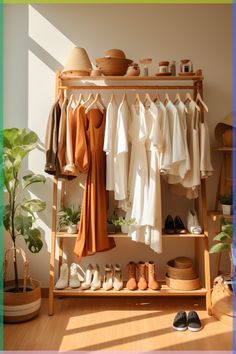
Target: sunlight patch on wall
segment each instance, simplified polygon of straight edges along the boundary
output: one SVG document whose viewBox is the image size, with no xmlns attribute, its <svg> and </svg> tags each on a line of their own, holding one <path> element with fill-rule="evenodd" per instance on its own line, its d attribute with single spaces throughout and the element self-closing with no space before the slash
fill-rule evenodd
<svg viewBox="0 0 236 354">
<path fill-rule="evenodd" d="M 36 10 L 33 6 L 29 5 L 29 36 L 40 46 L 59 62 L 64 66 L 68 53 L 75 45 L 75 44 L 62 33 L 51 23 Z"/>
</svg>

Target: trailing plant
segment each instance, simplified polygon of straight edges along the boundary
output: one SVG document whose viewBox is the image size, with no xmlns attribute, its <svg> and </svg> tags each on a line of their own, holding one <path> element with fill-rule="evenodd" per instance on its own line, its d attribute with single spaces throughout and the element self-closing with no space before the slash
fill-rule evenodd
<svg viewBox="0 0 236 354">
<path fill-rule="evenodd" d="M 126 218 L 121 216 L 119 217 L 116 213 L 115 211 L 113 214 L 113 217 L 107 222 L 110 222 L 116 226 L 126 225 L 130 225 L 135 224 L 135 220 L 136 221 L 133 217 L 133 219 L 126 219 Z"/>
<path fill-rule="evenodd" d="M 61 228 L 65 226 L 69 226 L 77 224 L 80 220 L 81 212 L 81 207 L 80 205 L 76 210 L 73 204 L 72 207 L 64 208 L 58 212 L 59 220 L 59 227 Z"/>
<path fill-rule="evenodd" d="M 229 257 L 231 264 L 231 274 L 233 271 L 232 248 L 233 246 L 233 234 L 235 231 L 235 227 L 232 222 L 225 220 L 227 219 L 221 218 L 221 232 L 216 235 L 213 239 L 213 240 L 218 242 L 212 246 L 209 252 L 212 253 L 217 253 L 225 251 L 228 251 Z"/>
<path fill-rule="evenodd" d="M 3 223 L 5 228 L 11 236 L 14 254 L 15 291 L 19 292 L 18 273 L 16 251 L 16 241 L 19 236 L 23 236 L 29 250 L 33 253 L 38 253 L 41 249 L 43 245 L 41 238 L 41 233 L 39 229 L 33 226 L 36 219 L 36 213 L 40 212 L 45 209 L 46 203 L 40 199 L 32 198 L 25 195 L 25 193 L 31 184 L 40 183 L 45 183 L 46 181 L 45 176 L 38 174 L 29 174 L 22 176 L 19 175 L 24 158 L 37 146 L 38 137 L 36 133 L 32 131 L 28 132 L 24 129 L 12 128 L 12 129 L 3 129 L 3 175 L 5 191 L 8 193 L 8 202 L 4 205 L 3 214 Z"/>
</svg>

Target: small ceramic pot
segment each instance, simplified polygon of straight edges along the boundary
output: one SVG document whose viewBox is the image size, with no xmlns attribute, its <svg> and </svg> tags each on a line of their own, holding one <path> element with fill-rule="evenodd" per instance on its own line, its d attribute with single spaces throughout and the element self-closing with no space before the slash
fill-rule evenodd
<svg viewBox="0 0 236 354">
<path fill-rule="evenodd" d="M 76 234 L 78 232 L 78 228 L 77 224 L 72 225 L 68 226 L 67 231 L 69 234 Z"/>
<path fill-rule="evenodd" d="M 126 76 L 139 76 L 140 74 L 140 69 L 138 65 L 139 64 L 134 64 L 136 63 L 132 64 L 128 67 L 126 74 Z"/>
<path fill-rule="evenodd" d="M 99 69 L 92 69 L 90 73 L 90 76 L 93 77 L 101 76 L 102 75 L 102 71 Z"/>
<path fill-rule="evenodd" d="M 129 231 L 129 225 L 121 225 L 121 231 L 122 233 L 127 234 Z"/>
<path fill-rule="evenodd" d="M 223 215 L 231 215 L 232 209 L 232 205 L 230 205 L 222 204 L 222 211 Z"/>
<path fill-rule="evenodd" d="M 169 61 L 161 61 L 163 62 L 159 62 L 159 73 L 168 73 L 169 71 Z"/>
</svg>

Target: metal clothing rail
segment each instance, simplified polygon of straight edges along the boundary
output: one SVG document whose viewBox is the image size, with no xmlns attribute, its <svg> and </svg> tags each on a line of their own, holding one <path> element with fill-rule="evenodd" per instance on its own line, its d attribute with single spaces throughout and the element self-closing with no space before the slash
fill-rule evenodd
<svg viewBox="0 0 236 354">
<path fill-rule="evenodd" d="M 191 89 L 195 90 L 197 86 L 193 85 L 173 86 L 153 85 L 126 85 L 128 86 L 122 85 L 117 86 L 115 85 L 104 86 L 100 85 L 77 85 L 65 86 L 61 85 L 57 88 L 63 90 L 169 90 L 173 89 L 174 90 L 187 89 Z"/>
</svg>

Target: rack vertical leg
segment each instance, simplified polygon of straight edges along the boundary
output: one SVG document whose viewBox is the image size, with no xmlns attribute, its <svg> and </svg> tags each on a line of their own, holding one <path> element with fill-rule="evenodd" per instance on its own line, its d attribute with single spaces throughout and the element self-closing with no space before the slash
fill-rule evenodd
<svg viewBox="0 0 236 354">
<path fill-rule="evenodd" d="M 206 296 L 206 308 L 209 315 L 212 315 L 211 295 L 210 276 L 210 263 L 209 250 L 209 246 L 208 237 L 205 237 L 204 240 L 204 264 L 205 278 Z"/>
<path fill-rule="evenodd" d="M 63 244 L 64 246 L 63 238 L 60 238 L 59 243 L 59 258 L 58 271 L 58 275 L 60 272 L 60 268 L 63 262 Z M 60 209 L 62 209 L 64 208 L 64 204 L 65 188 L 65 182 L 63 179 L 61 182 L 61 187 L 60 204 Z"/>
<path fill-rule="evenodd" d="M 53 315 L 54 311 L 54 296 L 53 292 L 54 288 L 54 281 L 55 261 L 55 256 L 56 236 L 56 223 L 57 203 L 57 193 L 58 179 L 54 176 L 53 183 L 53 195 L 52 216 L 52 225 L 51 246 L 50 267 L 50 277 L 49 296 L 48 311 L 49 315 Z"/>
</svg>

